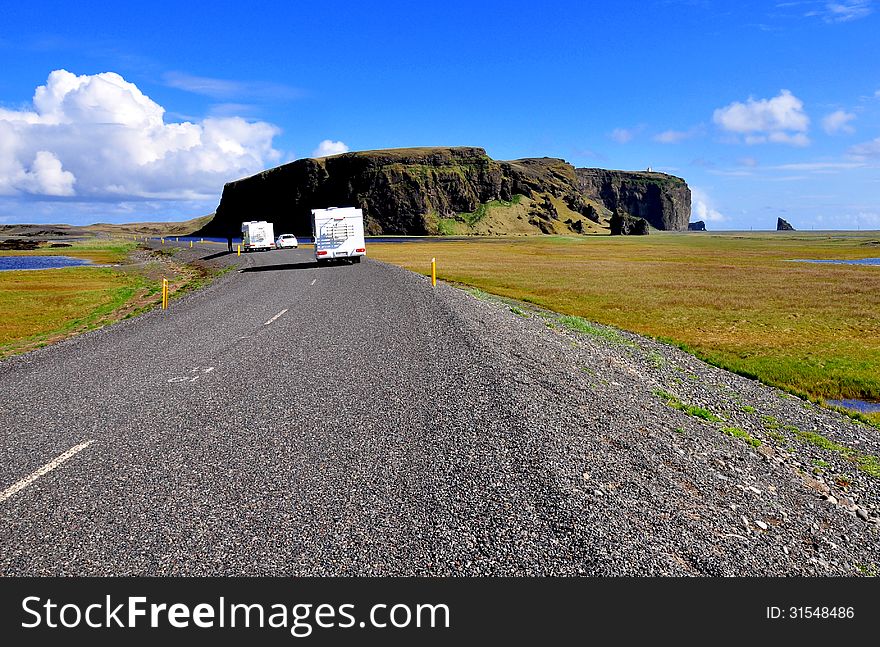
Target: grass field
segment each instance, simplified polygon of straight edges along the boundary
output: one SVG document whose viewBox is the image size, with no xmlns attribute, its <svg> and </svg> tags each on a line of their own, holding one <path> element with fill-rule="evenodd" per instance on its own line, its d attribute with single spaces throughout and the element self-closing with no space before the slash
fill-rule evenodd
<svg viewBox="0 0 880 647">
<path fill-rule="evenodd" d="M 880 233 L 797 233 L 653 234 L 647 237 L 544 237 L 446 242 L 372 244 L 370 256 L 428 275 L 432 256 L 437 258 L 438 277 L 653 337 L 669 340 L 710 362 L 814 399 L 858 398 L 880 400 L 880 267 L 790 263 L 795 258 L 848 259 L 880 256 Z"/>
<path fill-rule="evenodd" d="M 122 263 L 130 252 L 136 245 L 132 242 L 128 242 L 120 240 L 98 239 L 85 240 L 73 242 L 69 247 L 52 247 L 48 245 L 43 245 L 34 250 L 0 250 L 0 255 L 7 256 L 68 256 L 86 259 L 97 264 L 109 264 Z"/>
<path fill-rule="evenodd" d="M 157 263 L 137 266 L 103 267 L 82 266 L 38 271 L 0 271 L 0 350 L 0 358 L 36 348 L 80 332 L 93 329 L 155 305 L 159 300 L 159 287 L 162 276 L 168 276 L 172 282 L 172 290 L 177 290 L 191 283 L 194 278 L 188 270 L 182 273 Z M 124 264 L 135 243 L 95 239 L 75 243 L 70 247 L 53 248 L 46 246 L 27 251 L 3 251 L 2 255 L 63 255 L 85 258 L 99 264 Z"/>
</svg>

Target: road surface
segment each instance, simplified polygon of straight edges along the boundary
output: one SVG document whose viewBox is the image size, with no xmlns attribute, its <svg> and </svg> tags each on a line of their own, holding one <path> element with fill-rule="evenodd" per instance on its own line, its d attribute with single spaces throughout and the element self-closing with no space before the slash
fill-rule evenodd
<svg viewBox="0 0 880 647">
<path fill-rule="evenodd" d="M 7 575 L 362 575 L 741 574 L 849 572 L 877 549 L 876 527 L 816 498 L 786 465 L 769 462 L 747 446 L 669 408 L 649 395 L 653 381 L 631 365 L 632 351 L 550 329 L 536 314 L 524 318 L 509 308 L 372 260 L 357 265 L 317 267 L 306 249 L 224 257 L 238 267 L 207 288 L 139 317 L 0 364 L 0 573 Z M 818 518 L 863 543 L 839 561 L 804 543 Z M 749 386 L 768 408 L 788 406 L 764 387 Z M 755 522 L 776 515 L 784 527 L 774 534 L 762 532 Z M 714 479 L 719 460 L 742 485 Z M 671 348 L 681 366 L 698 362 Z"/>
</svg>

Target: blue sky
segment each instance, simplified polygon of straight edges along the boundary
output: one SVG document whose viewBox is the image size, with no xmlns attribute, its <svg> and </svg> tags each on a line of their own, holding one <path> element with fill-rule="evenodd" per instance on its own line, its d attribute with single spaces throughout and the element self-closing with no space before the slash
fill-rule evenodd
<svg viewBox="0 0 880 647">
<path fill-rule="evenodd" d="M 880 0 L 769 2 L 467 2 L 452 0 L 440 3 L 385 2 L 171 3 L 17 3 L 6 6 L 0 39 L 0 222 L 113 222 L 186 219 L 214 210 L 224 182 L 297 158 L 345 150 L 434 145 L 481 145 L 496 159 L 542 156 L 561 157 L 577 166 L 664 170 L 685 178 L 694 190 L 694 219 L 707 219 L 710 229 L 769 229 L 780 215 L 801 229 L 880 229 Z"/>
</svg>

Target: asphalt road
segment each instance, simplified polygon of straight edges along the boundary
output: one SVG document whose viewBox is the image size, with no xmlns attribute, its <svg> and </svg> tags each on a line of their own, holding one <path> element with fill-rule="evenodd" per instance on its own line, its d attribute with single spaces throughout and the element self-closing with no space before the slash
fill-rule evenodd
<svg viewBox="0 0 880 647">
<path fill-rule="evenodd" d="M 348 266 L 315 266 L 308 250 L 279 250 L 219 259 L 240 266 L 209 287 L 142 316 L 0 364 L 0 490 L 0 574 L 170 575 L 725 574 L 845 572 L 877 546 L 875 527 L 831 506 L 773 536 L 741 526 L 750 505 L 772 510 L 780 501 L 792 518 L 816 500 L 783 465 L 771 489 L 779 499 L 755 502 L 745 486 L 718 494 L 712 474 L 719 461 L 745 480 L 754 492 L 769 490 L 759 470 L 777 468 L 744 445 L 649 398 L 632 396 L 624 381 L 652 384 L 605 345 L 594 347 L 455 289 L 374 261 Z M 797 547 L 819 516 L 854 536 L 872 529 L 862 554 L 840 562 Z M 578 368 L 586 362 L 607 372 L 602 384 Z M 767 408 L 785 405 L 767 394 Z"/>
<path fill-rule="evenodd" d="M 479 546 L 460 547 L 456 527 L 477 518 L 494 534 L 492 514 L 523 515 L 533 504 L 511 498 L 501 510 L 484 510 L 495 479 L 490 458 L 502 450 L 483 446 L 492 429 L 528 424 L 506 410 L 501 395 L 491 393 L 492 370 L 473 365 L 473 345 L 427 281 L 372 261 L 350 266 L 315 267 L 307 250 L 281 250 L 228 258 L 244 269 L 171 307 L 0 366 L 1 410 L 4 421 L 0 484 L 5 488 L 83 442 L 93 443 L 1 504 L 3 525 L 0 567 L 5 574 L 287 574 L 421 573 L 458 571 L 477 558 Z M 540 495 L 540 475 L 528 475 L 529 499 Z M 467 514 L 450 516 L 455 507 Z"/>
</svg>

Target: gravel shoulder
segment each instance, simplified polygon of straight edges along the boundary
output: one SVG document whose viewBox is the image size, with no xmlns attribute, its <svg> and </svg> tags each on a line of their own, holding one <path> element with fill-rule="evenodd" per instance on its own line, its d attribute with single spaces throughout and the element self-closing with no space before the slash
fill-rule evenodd
<svg viewBox="0 0 880 647">
<path fill-rule="evenodd" d="M 877 574 L 880 534 L 878 522 L 880 475 L 867 473 L 880 455 L 880 431 L 757 382 L 707 364 L 670 345 L 597 324 L 587 324 L 588 333 L 573 330 L 567 317 L 476 291 L 445 288 L 441 292 L 476 339 L 481 339 L 497 362 L 496 388 L 507 390 L 510 405 L 546 417 L 545 427 L 530 429 L 543 465 L 573 513 L 573 529 L 592 545 L 594 563 L 590 574 L 811 575 Z"/>
</svg>

